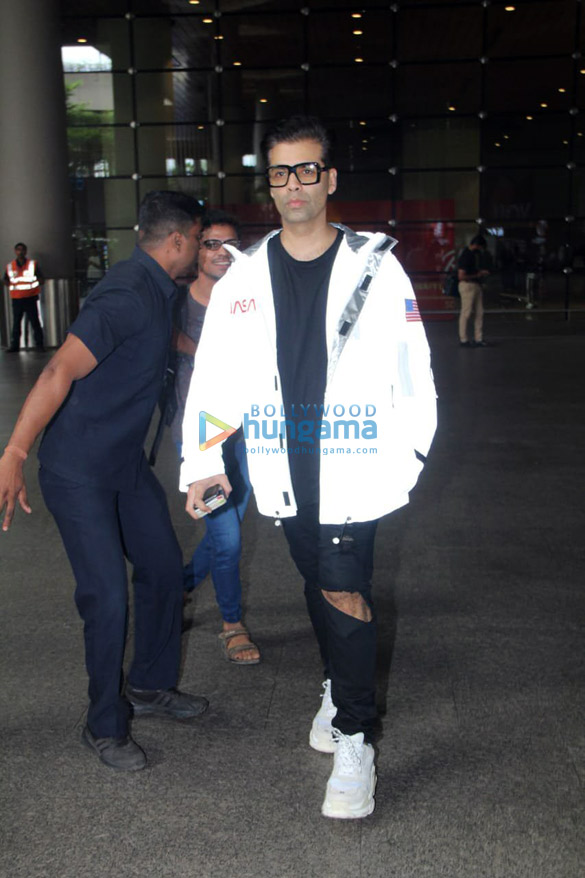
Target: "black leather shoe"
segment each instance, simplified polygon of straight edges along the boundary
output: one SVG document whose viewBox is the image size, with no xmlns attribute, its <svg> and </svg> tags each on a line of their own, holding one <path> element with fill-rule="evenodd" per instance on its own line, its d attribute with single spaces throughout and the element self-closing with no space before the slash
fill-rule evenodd
<svg viewBox="0 0 585 878">
<path fill-rule="evenodd" d="M 460 347 L 462 347 L 469 348 L 473 346 L 473 343 L 468 341 L 460 341 Z"/>
<path fill-rule="evenodd" d="M 19 352 L 19 347 L 11 346 L 6 349 L 7 354 L 8 353 L 12 353 Z"/>
<path fill-rule="evenodd" d="M 139 690 L 127 684 L 125 694 L 132 707 L 134 716 L 138 717 L 150 715 L 178 719 L 189 719 L 199 716 L 207 710 L 209 703 L 204 697 L 181 692 L 174 688 L 163 690 Z"/>
<path fill-rule="evenodd" d="M 92 734 L 87 724 L 83 730 L 81 738 L 83 744 L 96 753 L 101 761 L 109 767 L 127 771 L 137 771 L 145 768 L 147 760 L 144 752 L 129 735 L 124 738 L 115 738 L 111 737 L 97 738 Z"/>
</svg>

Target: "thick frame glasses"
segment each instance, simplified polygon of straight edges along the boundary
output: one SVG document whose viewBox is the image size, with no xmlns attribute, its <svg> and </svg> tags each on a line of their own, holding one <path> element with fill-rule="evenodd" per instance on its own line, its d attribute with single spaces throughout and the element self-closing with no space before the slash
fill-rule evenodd
<svg viewBox="0 0 585 878">
<path fill-rule="evenodd" d="M 268 183 L 271 188 L 277 188 L 286 186 L 289 180 L 290 174 L 293 172 L 299 183 L 305 186 L 319 184 L 322 172 L 330 170 L 330 166 L 320 166 L 318 162 L 302 162 L 292 166 L 286 165 L 279 165 L 269 166 L 266 171 L 266 176 Z"/>
<path fill-rule="evenodd" d="M 206 239 L 200 241 L 201 245 L 209 250 L 216 251 L 226 244 L 230 245 L 238 249 L 239 249 L 241 243 L 239 239 L 228 239 L 224 240 L 216 239 Z"/>
</svg>

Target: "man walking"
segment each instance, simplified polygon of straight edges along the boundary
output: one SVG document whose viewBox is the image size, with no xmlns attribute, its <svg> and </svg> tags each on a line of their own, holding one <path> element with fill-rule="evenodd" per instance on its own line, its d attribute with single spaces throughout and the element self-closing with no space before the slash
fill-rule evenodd
<svg viewBox="0 0 585 878">
<path fill-rule="evenodd" d="M 331 162 L 329 136 L 319 121 L 311 117 L 292 117 L 269 131 L 263 142 L 267 181 L 283 225 L 245 255 L 233 252 L 237 262 L 217 285 L 207 313 L 186 409 L 181 487 L 187 491 L 187 512 L 204 508 L 204 490 L 218 482 L 229 493 L 218 444 L 196 430 L 197 421 L 223 422 L 225 429 L 243 423 L 251 478 L 260 512 L 282 523 L 293 559 L 304 579 L 306 601 L 324 665 L 325 679 L 322 705 L 313 722 L 308 741 L 315 749 L 335 755 L 322 809 L 325 817 L 362 818 L 373 812 L 376 777 L 372 744 L 377 717 L 375 698 L 375 615 L 371 592 L 374 540 L 378 518 L 407 503 L 435 431 L 436 405 L 427 344 L 412 287 L 391 251 L 394 241 L 383 234 L 358 233 L 326 222 L 327 198 L 337 190 L 337 173 Z M 237 370 L 215 369 L 218 347 L 237 364 Z"/>
<path fill-rule="evenodd" d="M 15 246 L 15 259 L 7 264 L 3 280 L 8 289 L 12 304 L 13 316 L 13 324 L 11 342 L 8 352 L 18 352 L 20 347 L 21 322 L 24 315 L 28 318 L 33 330 L 35 345 L 38 350 L 44 350 L 44 338 L 38 312 L 38 304 L 41 288 L 44 283 L 44 277 L 36 260 L 27 258 L 27 245 L 19 241 Z"/>
<path fill-rule="evenodd" d="M 151 192 L 144 198 L 139 215 L 139 243 L 130 259 L 117 264 L 96 287 L 69 331 L 66 341 L 48 363 L 25 402 L 0 463 L 0 512 L 6 504 L 3 531 L 10 527 L 16 502 L 30 514 L 22 468 L 37 435 L 45 429 L 39 452 L 41 489 L 47 506 L 57 522 L 76 580 L 75 600 L 84 625 L 90 703 L 82 740 L 105 764 L 116 769 L 137 770 L 146 766 L 145 754 L 128 733 L 129 713 L 189 719 L 205 711 L 207 700 L 175 690 L 179 670 L 183 580 L 181 552 L 173 530 L 163 490 L 145 460 L 143 444 L 160 390 L 168 353 L 176 288 L 173 279 L 192 270 L 197 255 L 202 209 L 195 199 L 176 192 Z M 134 566 L 135 653 L 124 691 L 121 682 L 126 637 L 128 593 L 125 555 Z"/>
</svg>

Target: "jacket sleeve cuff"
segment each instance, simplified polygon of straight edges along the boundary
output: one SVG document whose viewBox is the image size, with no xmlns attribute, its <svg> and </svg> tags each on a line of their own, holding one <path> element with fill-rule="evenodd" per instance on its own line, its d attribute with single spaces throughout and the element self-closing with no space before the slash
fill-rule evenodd
<svg viewBox="0 0 585 878">
<path fill-rule="evenodd" d="M 221 451 L 221 446 L 217 446 L 219 453 L 210 453 L 211 449 L 209 451 L 199 453 L 193 458 L 188 458 L 181 463 L 180 474 L 179 490 L 186 493 L 189 487 L 193 482 L 226 472 Z"/>
</svg>

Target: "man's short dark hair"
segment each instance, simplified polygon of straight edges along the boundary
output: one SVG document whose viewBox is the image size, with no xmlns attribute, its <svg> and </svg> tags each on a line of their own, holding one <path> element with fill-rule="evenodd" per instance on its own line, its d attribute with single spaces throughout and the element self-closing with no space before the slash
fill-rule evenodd
<svg viewBox="0 0 585 878">
<path fill-rule="evenodd" d="M 14 245 L 14 249 L 15 249 L 19 247 L 23 247 L 26 249 L 28 249 L 26 244 L 22 242 L 19 242 Z"/>
<path fill-rule="evenodd" d="M 304 140 L 313 140 L 318 142 L 322 149 L 322 160 L 325 166 L 329 166 L 332 160 L 332 136 L 318 118 L 313 116 L 296 115 L 280 121 L 267 131 L 262 140 L 261 145 L 262 156 L 266 167 L 269 163 L 268 153 L 277 145 L 281 143 L 294 143 Z"/>
<path fill-rule="evenodd" d="M 470 240 L 470 245 L 475 245 L 480 247 L 484 249 L 487 248 L 487 242 L 485 238 L 481 235 L 477 235 Z"/>
<path fill-rule="evenodd" d="M 241 227 L 238 220 L 232 215 L 224 211 L 215 209 L 213 210 L 208 210 L 205 214 L 202 221 L 202 232 L 214 225 L 222 225 L 234 227 L 238 240 L 241 236 Z"/>
<path fill-rule="evenodd" d="M 139 243 L 141 247 L 154 245 L 163 241 L 170 234 L 177 230 L 186 236 L 195 222 L 203 216 L 204 208 L 196 199 L 184 193 L 163 190 L 148 192 L 141 203 L 139 214 Z"/>
</svg>

